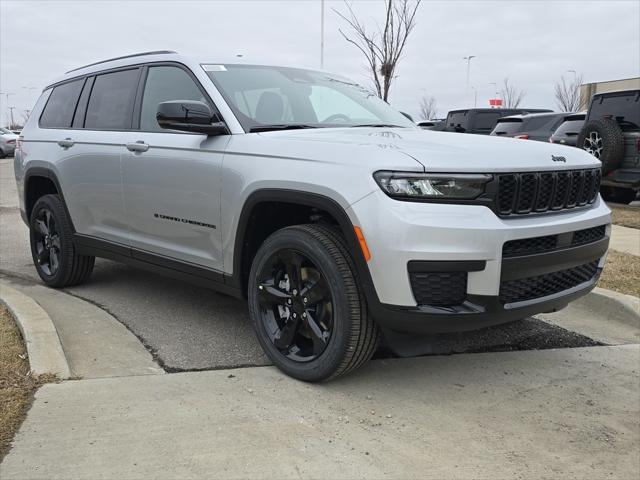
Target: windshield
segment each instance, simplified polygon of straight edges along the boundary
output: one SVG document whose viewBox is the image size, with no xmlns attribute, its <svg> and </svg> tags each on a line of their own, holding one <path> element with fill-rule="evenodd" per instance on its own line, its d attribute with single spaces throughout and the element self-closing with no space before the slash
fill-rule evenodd
<svg viewBox="0 0 640 480">
<path fill-rule="evenodd" d="M 290 127 L 305 128 L 336 127 L 381 126 L 417 127 L 412 122 L 379 98 L 362 87 L 345 79 L 321 72 L 291 68 L 243 65 L 202 65 L 205 70 L 225 99 L 246 131 L 258 131 Z"/>
</svg>

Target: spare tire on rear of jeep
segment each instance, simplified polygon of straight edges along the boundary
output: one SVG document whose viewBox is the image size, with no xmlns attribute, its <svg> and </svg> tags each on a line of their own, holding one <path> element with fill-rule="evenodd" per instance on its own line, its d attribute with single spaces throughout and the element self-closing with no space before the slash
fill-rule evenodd
<svg viewBox="0 0 640 480">
<path fill-rule="evenodd" d="M 593 120 L 586 123 L 583 127 L 579 135 L 576 145 L 590 153 L 601 161 L 603 174 L 606 174 L 618 168 L 623 160 L 624 150 L 624 140 L 622 131 L 616 121 L 613 119 L 604 118 L 599 120 Z"/>
</svg>

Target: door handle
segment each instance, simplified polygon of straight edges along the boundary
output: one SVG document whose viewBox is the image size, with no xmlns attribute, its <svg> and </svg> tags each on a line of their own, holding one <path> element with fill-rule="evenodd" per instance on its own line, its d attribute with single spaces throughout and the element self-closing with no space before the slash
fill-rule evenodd
<svg viewBox="0 0 640 480">
<path fill-rule="evenodd" d="M 75 142 L 70 138 L 66 138 L 62 140 L 60 140 L 56 143 L 61 147 L 64 148 L 68 148 L 73 146 Z"/>
<path fill-rule="evenodd" d="M 149 149 L 149 145 L 140 140 L 134 143 L 127 143 L 126 146 L 127 149 L 133 152 L 145 152 Z"/>
</svg>

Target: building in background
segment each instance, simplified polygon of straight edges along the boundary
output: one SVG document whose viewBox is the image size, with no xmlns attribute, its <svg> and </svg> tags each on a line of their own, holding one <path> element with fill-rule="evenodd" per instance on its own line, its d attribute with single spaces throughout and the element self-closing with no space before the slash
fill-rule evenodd
<svg viewBox="0 0 640 480">
<path fill-rule="evenodd" d="M 636 89 L 640 89 L 640 77 L 636 77 L 634 78 L 597 82 L 595 82 L 582 84 L 580 88 L 580 110 L 586 110 L 590 103 L 592 96 L 597 93 L 603 93 L 615 91 L 619 91 Z"/>
</svg>

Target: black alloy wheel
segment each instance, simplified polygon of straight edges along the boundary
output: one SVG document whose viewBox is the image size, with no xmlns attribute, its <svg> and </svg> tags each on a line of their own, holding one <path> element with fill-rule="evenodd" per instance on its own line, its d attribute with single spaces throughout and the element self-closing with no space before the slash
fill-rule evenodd
<svg viewBox="0 0 640 480">
<path fill-rule="evenodd" d="M 366 301 L 357 280 L 355 264 L 344 239 L 336 227 L 324 225 L 306 224 L 286 227 L 273 233 L 262 244 L 253 259 L 248 282 L 248 303 L 250 316 L 259 341 L 265 353 L 276 366 L 288 375 L 304 381 L 315 382 L 328 380 L 350 372 L 366 363 L 376 350 L 381 333 L 374 320 L 368 315 Z"/>
<path fill-rule="evenodd" d="M 59 234 L 55 219 L 51 210 L 45 207 L 39 210 L 35 217 L 35 226 L 33 234 L 34 238 L 36 261 L 43 273 L 49 276 L 54 276 L 60 267 L 61 253 L 60 234 Z"/>
<path fill-rule="evenodd" d="M 333 325 L 333 309 L 331 293 L 325 277 L 313 262 L 302 253 L 292 249 L 284 249 L 273 253 L 265 263 L 258 276 L 258 298 L 262 323 L 271 342 L 285 357 L 298 362 L 304 362 L 316 359 L 324 352 L 331 336 Z"/>
</svg>

